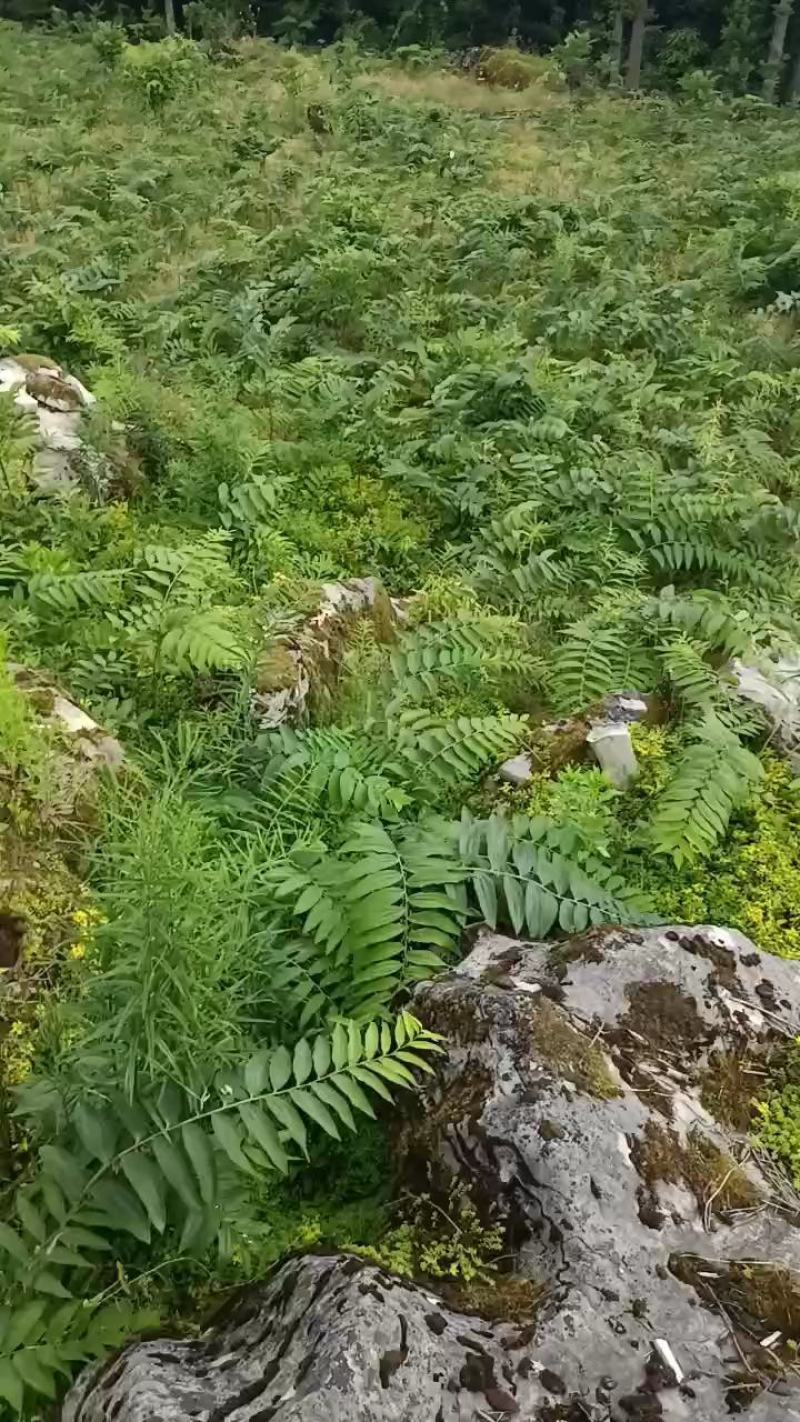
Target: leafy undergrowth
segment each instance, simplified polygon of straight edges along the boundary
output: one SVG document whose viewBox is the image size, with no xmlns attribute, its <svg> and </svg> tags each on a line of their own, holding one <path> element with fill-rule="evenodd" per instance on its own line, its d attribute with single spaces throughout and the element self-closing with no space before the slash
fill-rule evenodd
<svg viewBox="0 0 800 1422">
<path fill-rule="evenodd" d="M 1 353 L 60 361 L 96 394 L 72 493 L 54 497 L 35 485 L 33 425 L 8 394 L 0 398 L 0 948 L 4 951 L 0 1398 L 28 1413 L 139 1321 L 256 1274 L 283 1250 L 318 1241 L 368 1248 L 428 1273 L 492 1269 L 491 1238 L 455 1248 L 386 1213 L 387 1166 L 375 1191 L 330 1183 L 330 1146 L 413 1086 L 441 1049 L 408 1010 L 412 986 L 457 957 L 464 925 L 482 920 L 537 937 L 655 916 L 732 922 L 769 950 L 798 957 L 796 799 L 790 774 L 772 759 L 760 714 L 735 697 L 728 660 L 780 651 L 798 638 L 797 127 L 793 117 L 757 104 L 569 95 L 550 80 L 502 95 L 467 76 L 361 58 L 350 44 L 314 56 L 248 41 L 217 61 L 187 41 L 129 49 L 122 33 L 87 23 L 78 37 L 0 26 Z M 261 728 L 253 708 L 291 679 L 324 583 L 373 574 L 402 605 L 347 627 L 310 720 L 278 730 Z M 542 727 L 626 686 L 654 692 L 661 724 L 636 733 L 641 778 L 623 797 L 576 757 L 580 720 L 555 744 Z M 63 749 L 13 664 L 41 669 L 124 742 L 128 762 L 116 788 L 97 782 L 76 811 Z M 501 791 L 491 777 L 500 760 L 528 747 L 537 773 L 523 791 Z"/>
</svg>

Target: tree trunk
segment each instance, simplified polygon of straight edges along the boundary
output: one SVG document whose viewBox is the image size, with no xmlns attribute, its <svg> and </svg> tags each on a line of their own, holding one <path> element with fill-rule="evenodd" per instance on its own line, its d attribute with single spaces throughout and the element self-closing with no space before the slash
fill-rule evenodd
<svg viewBox="0 0 800 1422">
<path fill-rule="evenodd" d="M 794 61 L 789 89 L 788 102 L 792 105 L 797 107 L 800 103 L 800 50 Z"/>
<path fill-rule="evenodd" d="M 174 0 L 164 0 L 165 20 L 167 34 L 172 37 L 176 32 L 176 25 L 174 4 Z"/>
<path fill-rule="evenodd" d="M 640 86 L 642 57 L 643 53 L 645 25 L 647 14 L 647 0 L 636 0 L 633 17 L 625 85 L 626 90 L 633 92 L 638 90 Z M 781 1 L 786 4 L 786 0 Z"/>
<path fill-rule="evenodd" d="M 623 46 L 624 20 L 622 4 L 618 2 L 614 9 L 610 39 L 608 59 L 608 76 L 609 82 L 612 86 L 618 83 L 622 72 L 623 58 Z"/>
<path fill-rule="evenodd" d="M 775 102 L 778 94 L 778 88 L 784 60 L 784 49 L 787 29 L 793 6 L 794 0 L 778 0 L 774 12 L 774 20 L 769 51 L 764 73 L 763 96 L 768 102 Z"/>
</svg>

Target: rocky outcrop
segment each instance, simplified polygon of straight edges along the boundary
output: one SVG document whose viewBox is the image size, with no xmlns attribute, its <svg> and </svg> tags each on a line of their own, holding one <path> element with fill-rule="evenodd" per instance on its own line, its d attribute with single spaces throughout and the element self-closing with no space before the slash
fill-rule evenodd
<svg viewBox="0 0 800 1422">
<path fill-rule="evenodd" d="M 44 673 L 10 663 L 9 668 L 16 687 L 25 697 L 39 725 L 44 729 L 53 732 L 71 767 L 74 779 L 75 766 L 83 765 L 89 774 L 102 767 L 115 772 L 122 767 L 124 760 L 123 748 L 118 739 L 107 732 L 86 712 L 55 686 Z"/>
<path fill-rule="evenodd" d="M 439 1299 L 352 1256 L 309 1257 L 285 1263 L 269 1284 L 246 1295 L 198 1342 L 159 1340 L 130 1347 L 109 1369 L 88 1373 L 68 1396 L 62 1422 L 185 1422 L 186 1418 L 238 1422 L 435 1422 L 457 1422 L 516 1414 L 521 1404 L 541 1392 L 532 1378 L 531 1356 L 519 1329 L 495 1326 L 442 1308 Z"/>
<path fill-rule="evenodd" d="M 800 1029 L 800 975 L 796 965 L 762 955 L 743 936 L 715 928 L 676 928 L 637 931 L 605 929 L 559 944 L 530 944 L 485 934 L 457 971 L 418 989 L 416 1011 L 448 1038 L 448 1058 L 400 1132 L 399 1159 L 408 1184 L 445 1197 L 454 1180 L 468 1187 L 476 1204 L 506 1228 L 508 1260 L 515 1273 L 542 1285 L 536 1315 L 490 1323 L 447 1306 L 438 1296 L 355 1259 L 312 1257 L 288 1262 L 266 1286 L 247 1294 L 199 1340 L 134 1343 L 109 1367 L 84 1375 L 66 1401 L 64 1422 L 189 1422 L 357 1422 L 463 1422 L 516 1416 L 538 1422 L 628 1422 L 632 1419 L 714 1422 L 743 1409 L 749 1422 L 800 1420 L 800 1386 L 792 1343 L 800 1321 L 800 1233 L 794 1192 L 748 1146 L 745 1130 L 756 1071 Z"/>
<path fill-rule="evenodd" d="M 800 1026 L 800 977 L 797 966 L 761 954 L 741 935 L 712 928 L 597 931 L 560 945 L 530 945 L 494 936 L 483 937 L 457 973 L 419 989 L 417 1010 L 428 1025 L 448 1034 L 449 1055 L 405 1141 L 405 1170 L 415 1185 L 442 1191 L 453 1177 L 470 1181 L 475 1195 L 506 1218 L 518 1270 L 549 1285 L 533 1339 L 533 1359 L 562 1379 L 564 1396 L 585 1409 L 555 1416 L 720 1419 L 746 1399 L 749 1419 L 800 1417 L 800 1378 L 788 1370 L 787 1320 L 800 1320 L 800 1200 L 753 1156 L 743 1130 L 764 1056 L 784 1045 Z M 666 1343 L 680 1372 L 664 1366 Z"/>
<path fill-rule="evenodd" d="M 272 729 L 282 724 L 302 721 L 312 704 L 317 710 L 329 698 L 339 678 L 347 642 L 357 624 L 365 617 L 372 620 L 378 640 L 387 641 L 393 639 L 395 626 L 402 618 L 401 606 L 391 600 L 377 579 L 368 577 L 322 586 L 319 609 L 296 634 L 280 639 L 265 649 L 256 666 L 256 686 L 252 706 L 254 716 L 261 730 Z"/>
<path fill-rule="evenodd" d="M 77 458 L 82 448 L 80 429 L 84 413 L 96 403 L 95 398 L 76 378 L 45 357 L 20 355 L 0 358 L 0 393 L 13 392 L 15 405 L 33 417 L 37 425 L 38 447 L 34 455 L 31 475 L 33 482 L 44 492 L 65 492 L 78 483 Z"/>
</svg>

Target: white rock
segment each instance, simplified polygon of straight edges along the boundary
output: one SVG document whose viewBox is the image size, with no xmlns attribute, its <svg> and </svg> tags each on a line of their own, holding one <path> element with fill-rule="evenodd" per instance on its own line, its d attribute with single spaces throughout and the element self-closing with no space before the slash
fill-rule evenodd
<svg viewBox="0 0 800 1422">
<path fill-rule="evenodd" d="M 733 677 L 739 694 L 742 698 L 761 708 L 773 728 L 775 746 L 789 759 L 796 774 L 800 772 L 800 653 L 772 661 L 766 661 L 760 666 L 748 665 L 737 659 L 730 662 L 729 670 Z"/>
<path fill-rule="evenodd" d="M 97 723 L 77 705 L 61 695 L 56 693 L 53 700 L 52 715 L 68 733 L 73 734 L 80 732 L 95 731 L 99 729 Z"/>
<path fill-rule="evenodd" d="M 40 446 L 33 458 L 32 479 L 36 486 L 45 493 L 62 494 L 72 489 L 78 481 L 69 456 L 82 447 L 80 432 L 83 411 L 67 408 L 66 402 L 57 398 L 38 399 L 25 387 L 29 371 L 13 357 L 2 357 L 0 361 L 0 393 L 14 392 L 14 405 L 35 418 L 38 424 Z M 77 378 L 51 366 L 43 365 L 40 369 L 47 374 L 57 374 L 63 383 L 76 393 L 84 409 L 96 405 L 96 398 Z"/>
<path fill-rule="evenodd" d="M 532 775 L 532 767 L 530 757 L 523 753 L 509 759 L 500 766 L 498 773 L 500 778 L 514 786 L 522 786 L 530 782 Z"/>
<path fill-rule="evenodd" d="M 587 736 L 587 742 L 607 779 L 618 789 L 626 789 L 638 773 L 639 768 L 632 742 L 628 724 L 617 722 L 604 722 L 596 724 Z"/>
<path fill-rule="evenodd" d="M 8 393 L 13 390 L 25 385 L 26 373 L 24 367 L 11 357 L 0 358 L 0 393 Z"/>
</svg>

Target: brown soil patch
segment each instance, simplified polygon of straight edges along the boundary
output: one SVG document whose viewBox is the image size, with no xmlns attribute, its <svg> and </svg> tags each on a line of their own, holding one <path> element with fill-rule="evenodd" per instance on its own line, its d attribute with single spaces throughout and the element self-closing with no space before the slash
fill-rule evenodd
<svg viewBox="0 0 800 1422">
<path fill-rule="evenodd" d="M 693 1194 L 701 1211 L 709 1204 L 714 1214 L 723 1215 L 730 1211 L 754 1208 L 762 1202 L 760 1191 L 732 1158 L 695 1128 L 689 1134 L 687 1141 L 682 1143 L 673 1128 L 651 1120 L 646 1123 L 643 1134 L 631 1144 L 631 1156 L 636 1169 L 654 1197 L 657 1183 L 684 1184 Z"/>
<path fill-rule="evenodd" d="M 644 1039 L 653 1050 L 684 1056 L 689 1051 L 696 1051 L 705 1044 L 712 1034 L 700 1015 L 695 1000 L 672 983 L 664 982 L 640 983 L 628 988 L 629 1011 L 619 1022 L 617 1032 L 628 1029 Z"/>
</svg>

